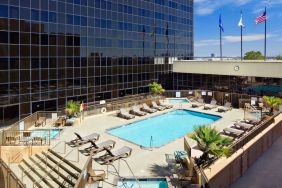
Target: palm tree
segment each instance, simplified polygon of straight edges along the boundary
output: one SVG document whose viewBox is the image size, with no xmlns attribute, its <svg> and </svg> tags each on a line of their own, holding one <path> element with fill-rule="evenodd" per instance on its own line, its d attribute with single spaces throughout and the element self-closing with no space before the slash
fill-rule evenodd
<svg viewBox="0 0 282 188">
<path fill-rule="evenodd" d="M 227 146 L 231 144 L 232 140 L 231 138 L 221 136 L 219 132 L 213 128 L 206 126 L 200 126 L 202 127 L 195 128 L 194 132 L 190 135 L 188 135 L 189 137 L 197 142 L 198 146 L 203 153 L 199 160 L 199 164 L 198 165 L 205 163 L 209 162 L 210 158 L 209 159 L 209 154 L 213 155 L 217 157 L 226 156 L 230 155 L 230 151 L 232 151 Z"/>
<path fill-rule="evenodd" d="M 73 101 L 71 100 L 67 102 L 65 111 L 67 116 L 70 117 L 74 116 L 74 114 L 80 111 L 80 103 L 77 101 Z"/>
<path fill-rule="evenodd" d="M 263 96 L 264 101 L 265 101 L 270 108 L 270 112 L 271 116 L 273 114 L 273 110 L 278 108 L 278 107 L 282 102 L 282 101 L 279 97 L 269 96 Z"/>
</svg>

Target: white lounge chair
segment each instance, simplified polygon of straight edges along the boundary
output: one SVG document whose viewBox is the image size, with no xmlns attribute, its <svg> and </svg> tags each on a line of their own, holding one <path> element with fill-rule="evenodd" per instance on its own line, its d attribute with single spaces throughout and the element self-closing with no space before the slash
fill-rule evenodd
<svg viewBox="0 0 282 188">
<path fill-rule="evenodd" d="M 133 106 L 131 111 L 129 112 L 131 113 L 138 116 L 143 116 L 147 114 L 146 112 L 140 111 L 140 110 L 137 106 Z"/>
<path fill-rule="evenodd" d="M 252 124 L 241 122 L 237 122 L 233 124 L 235 125 L 234 126 L 245 131 L 246 131 L 254 127 L 254 125 Z"/>
<path fill-rule="evenodd" d="M 228 111 L 232 109 L 231 104 L 230 102 L 227 102 L 223 105 L 225 106 L 222 106 L 218 107 L 218 112 L 224 112 Z"/>
<path fill-rule="evenodd" d="M 173 108 L 173 105 L 168 104 L 167 105 L 164 101 L 160 100 L 159 101 L 160 106 L 164 107 L 168 109 Z"/>
<path fill-rule="evenodd" d="M 105 149 L 106 151 L 107 152 L 103 155 L 99 157 L 94 159 L 97 162 L 102 165 L 109 164 L 110 164 L 115 161 L 122 158 L 126 158 L 130 156 L 132 152 L 132 149 L 130 147 L 124 146 L 123 147 L 117 150 L 113 151 L 111 151 L 107 149 Z"/>
<path fill-rule="evenodd" d="M 160 106 L 155 103 L 157 102 L 152 101 L 152 108 L 157 109 L 157 110 L 162 111 L 166 109 L 165 107 Z"/>
<path fill-rule="evenodd" d="M 192 107 L 194 108 L 199 107 L 204 105 L 204 100 L 201 98 L 196 101 L 194 102 L 191 102 Z"/>
<path fill-rule="evenodd" d="M 120 113 L 119 111 L 118 116 L 126 119 L 131 119 L 135 118 L 135 116 L 131 114 L 129 114 L 126 110 L 122 108 L 121 110 L 120 108 Z"/>
<path fill-rule="evenodd" d="M 81 137 L 78 133 L 74 133 L 76 136 L 76 138 L 67 143 L 72 147 L 74 147 L 82 145 L 91 141 L 95 142 L 96 141 L 98 140 L 100 135 L 96 133 L 93 133 L 87 136 L 83 137 Z"/>
<path fill-rule="evenodd" d="M 212 109 L 217 107 L 216 103 L 218 102 L 214 99 L 212 99 L 210 103 L 211 104 L 206 104 L 204 105 L 204 109 L 207 110 Z"/>
<path fill-rule="evenodd" d="M 229 127 L 225 128 L 224 127 L 223 131 L 225 134 L 236 137 L 240 137 L 243 133 L 244 135 L 244 131 L 236 129 Z"/>
<path fill-rule="evenodd" d="M 146 103 L 143 103 L 142 106 L 141 110 L 146 112 L 151 113 L 157 112 L 157 110 L 149 107 Z"/>
<path fill-rule="evenodd" d="M 109 140 L 102 142 L 98 144 L 94 143 L 96 142 L 90 141 L 91 145 L 92 146 L 87 147 L 82 150 L 80 150 L 82 154 L 87 155 L 92 155 L 105 150 L 107 147 L 107 149 L 111 149 L 114 148 L 116 142 L 112 140 Z"/>
</svg>

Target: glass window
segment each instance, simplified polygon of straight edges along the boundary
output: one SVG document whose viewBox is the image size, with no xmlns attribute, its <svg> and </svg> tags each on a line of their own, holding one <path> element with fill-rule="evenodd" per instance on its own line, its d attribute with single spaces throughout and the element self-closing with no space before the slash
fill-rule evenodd
<svg viewBox="0 0 282 188">
<path fill-rule="evenodd" d="M 17 18 L 18 20 L 19 16 L 19 8 L 17 7 L 10 6 L 10 18 Z"/>
<path fill-rule="evenodd" d="M 46 11 L 41 11 L 41 21 L 48 22 L 48 12 Z"/>
<path fill-rule="evenodd" d="M 0 5 L 0 17 L 4 17 L 7 18 L 8 16 L 8 6 L 4 5 Z"/>
<path fill-rule="evenodd" d="M 31 10 L 31 20 L 38 21 L 39 21 L 39 11 L 37 10 Z"/>
<path fill-rule="evenodd" d="M 74 20 L 73 15 L 67 15 L 67 24 L 73 24 Z"/>
<path fill-rule="evenodd" d="M 56 13 L 54 12 L 49 12 L 49 22 L 54 22 L 55 23 L 57 19 L 56 18 Z"/>
</svg>

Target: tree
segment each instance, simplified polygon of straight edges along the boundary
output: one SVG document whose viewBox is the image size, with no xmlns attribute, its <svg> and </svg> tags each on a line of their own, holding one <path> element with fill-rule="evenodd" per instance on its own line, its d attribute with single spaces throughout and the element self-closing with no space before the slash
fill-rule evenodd
<svg viewBox="0 0 282 188">
<path fill-rule="evenodd" d="M 273 110 L 278 108 L 278 107 L 282 102 L 282 101 L 279 97 L 269 96 L 263 96 L 264 101 L 265 101 L 270 108 L 270 115 L 274 114 L 273 113 Z"/>
<path fill-rule="evenodd" d="M 202 127 L 195 128 L 194 132 L 187 137 L 189 137 L 197 142 L 198 146 L 203 153 L 202 155 L 198 160 L 198 165 L 204 164 L 209 162 L 210 159 L 209 154 L 213 155 L 217 157 L 225 156 L 229 156 L 231 150 L 227 146 L 231 144 L 232 143 L 232 139 L 225 137 L 221 136 L 219 132 L 213 128 L 206 126 L 200 126 Z"/>
<path fill-rule="evenodd" d="M 244 58 L 244 60 L 263 60 L 264 58 L 264 57 L 261 53 L 260 51 L 249 51 L 251 52 L 246 52 Z"/>
<path fill-rule="evenodd" d="M 282 60 L 282 55 L 278 55 L 277 57 L 276 55 L 276 60 Z"/>
<path fill-rule="evenodd" d="M 165 92 L 165 89 L 163 89 L 162 85 L 157 83 L 158 82 L 154 82 L 148 85 L 150 89 L 151 92 L 156 95 L 159 95 Z"/>
<path fill-rule="evenodd" d="M 69 117 L 73 117 L 75 113 L 79 112 L 80 110 L 80 103 L 77 101 L 76 101 L 71 100 L 67 102 L 65 111 L 67 116 Z"/>
</svg>

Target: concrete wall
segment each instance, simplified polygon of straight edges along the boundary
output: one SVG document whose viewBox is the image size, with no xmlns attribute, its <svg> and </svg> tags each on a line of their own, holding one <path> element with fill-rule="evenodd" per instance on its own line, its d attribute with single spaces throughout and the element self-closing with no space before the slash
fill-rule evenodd
<svg viewBox="0 0 282 188">
<path fill-rule="evenodd" d="M 181 61 L 175 61 L 173 65 L 173 72 L 182 73 L 189 73 L 204 74 L 223 75 L 246 76 L 265 77 L 278 78 L 282 78 L 281 69 L 282 71 L 282 61 L 269 62 L 259 61 L 242 61 L 244 62 L 238 61 L 187 61 L 183 60 Z"/>
<path fill-rule="evenodd" d="M 211 166 L 207 169 L 205 169 L 205 173 L 209 180 L 209 184 L 211 188 L 228 188 L 235 181 L 244 174 L 245 171 L 275 142 L 277 138 L 279 138 L 282 134 L 282 114 L 281 114 L 275 118 L 275 122 L 273 123 L 242 148 L 235 153 L 231 156 L 227 158 L 222 158 L 218 160 Z"/>
<path fill-rule="evenodd" d="M 50 146 L 12 146 L 14 147 L 8 146 L 0 146 L 0 158 L 7 163 L 19 163 L 23 160 L 21 159 L 26 159 L 35 154 L 40 153 L 43 151 L 47 151 L 49 147 Z"/>
</svg>

